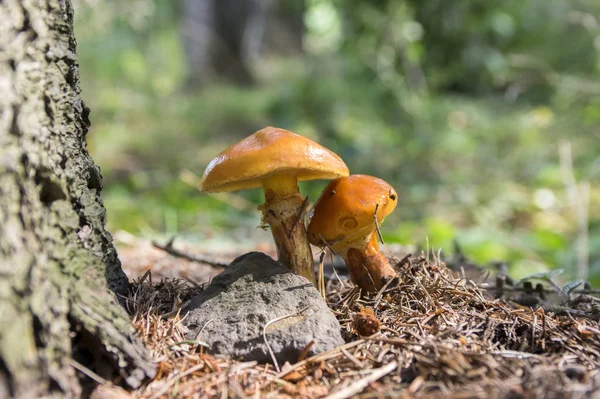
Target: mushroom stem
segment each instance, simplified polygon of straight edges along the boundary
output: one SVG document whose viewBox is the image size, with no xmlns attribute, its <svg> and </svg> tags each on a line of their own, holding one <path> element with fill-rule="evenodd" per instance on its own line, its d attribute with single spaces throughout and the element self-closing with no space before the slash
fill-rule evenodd
<svg viewBox="0 0 600 399">
<path fill-rule="evenodd" d="M 351 279 L 363 290 L 369 292 L 377 291 L 382 288 L 388 278 L 393 278 L 397 274 L 384 255 L 379 250 L 377 240 L 377 236 L 374 232 L 368 241 L 362 241 L 366 244 L 360 247 L 351 247 L 342 253 L 350 273 Z"/>
<path fill-rule="evenodd" d="M 299 194 L 299 191 L 296 177 L 292 175 L 287 175 L 279 174 L 277 175 L 271 176 L 262 180 L 262 184 L 265 196 L 265 204 L 277 201 L 291 195 Z"/>
<path fill-rule="evenodd" d="M 263 212 L 262 217 L 263 223 L 267 223 L 270 227 L 277 249 L 279 261 L 285 263 L 293 272 L 306 278 L 316 286 L 313 258 L 306 231 L 303 214 L 305 210 L 303 206 L 304 199 L 299 193 L 296 177 L 284 176 L 277 176 L 263 180 L 263 186 L 266 201 L 260 208 Z"/>
</svg>

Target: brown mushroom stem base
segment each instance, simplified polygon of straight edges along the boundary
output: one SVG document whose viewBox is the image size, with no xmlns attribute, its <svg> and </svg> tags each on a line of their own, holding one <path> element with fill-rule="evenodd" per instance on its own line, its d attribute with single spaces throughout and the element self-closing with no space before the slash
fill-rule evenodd
<svg viewBox="0 0 600 399">
<path fill-rule="evenodd" d="M 305 277 L 316 286 L 313 258 L 307 236 L 303 214 L 305 210 L 303 206 L 304 198 L 299 194 L 296 179 L 283 186 L 280 179 L 276 187 L 272 187 L 268 184 L 263 184 L 265 191 L 266 202 L 260 208 L 263 213 L 262 220 L 269 225 L 277 248 L 279 261 L 283 262 L 295 273 Z"/>
<path fill-rule="evenodd" d="M 374 232 L 364 248 L 349 248 L 343 255 L 345 259 L 352 281 L 364 291 L 369 292 L 375 292 L 382 288 L 387 279 L 395 277 L 397 273 L 389 263 L 387 259 L 379 250 L 377 242 L 377 237 Z"/>
</svg>

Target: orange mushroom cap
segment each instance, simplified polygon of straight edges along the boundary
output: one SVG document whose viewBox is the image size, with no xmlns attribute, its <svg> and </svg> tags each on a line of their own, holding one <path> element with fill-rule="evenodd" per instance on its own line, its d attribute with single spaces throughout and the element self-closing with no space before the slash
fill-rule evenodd
<svg viewBox="0 0 600 399">
<path fill-rule="evenodd" d="M 322 239 L 326 240 L 336 250 L 358 240 L 369 238 L 376 228 L 374 217 L 375 213 L 379 224 L 394 210 L 397 204 L 397 193 L 387 182 L 375 177 L 364 175 L 353 175 L 332 180 L 323 191 L 311 212 L 308 230 L 309 241 L 314 245 L 323 246 Z"/>
<path fill-rule="evenodd" d="M 277 175 L 294 176 L 300 181 L 322 179 L 331 179 L 349 174 L 348 168 L 339 156 L 326 148 L 309 139 L 286 130 L 272 127 L 266 127 L 228 148 L 215 157 L 209 164 L 203 174 L 201 184 L 201 190 L 208 192 L 232 191 L 261 186 L 264 179 L 271 178 Z"/>
</svg>

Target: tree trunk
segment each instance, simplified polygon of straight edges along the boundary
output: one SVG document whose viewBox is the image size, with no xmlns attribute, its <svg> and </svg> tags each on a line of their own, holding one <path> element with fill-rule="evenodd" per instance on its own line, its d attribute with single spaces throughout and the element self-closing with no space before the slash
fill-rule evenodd
<svg viewBox="0 0 600 399">
<path fill-rule="evenodd" d="M 115 294 L 126 295 L 129 282 L 121 269 L 109 232 L 104 229 L 105 211 L 101 198 L 101 173 L 85 149 L 85 138 L 89 125 L 89 113 L 79 96 L 79 75 L 73 31 L 73 10 L 69 0 L 0 0 L 0 397 L 76 397 L 81 396 L 83 376 L 74 369 L 82 364 L 110 381 L 120 375 L 129 386 L 138 386 L 145 377 L 154 375 L 153 365 L 135 335 L 128 316 L 116 299 Z"/>
<path fill-rule="evenodd" d="M 191 85 L 200 85 L 221 79 L 240 85 L 250 85 L 254 83 L 254 79 L 251 69 L 251 61 L 257 57 L 262 43 L 265 22 L 272 0 L 182 0 L 182 35 L 188 67 L 188 79 Z"/>
</svg>

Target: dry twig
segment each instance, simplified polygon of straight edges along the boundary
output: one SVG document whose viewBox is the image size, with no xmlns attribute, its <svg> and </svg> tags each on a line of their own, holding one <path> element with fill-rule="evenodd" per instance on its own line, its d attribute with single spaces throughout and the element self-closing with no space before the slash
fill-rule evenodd
<svg viewBox="0 0 600 399">
<path fill-rule="evenodd" d="M 291 314 L 285 315 L 274 319 L 267 322 L 263 328 L 262 332 L 263 338 L 276 369 L 279 373 L 280 370 L 275 354 L 274 354 L 270 345 L 267 340 L 266 331 L 269 326 L 275 323 L 288 318 L 296 316 L 302 313 L 310 307 L 308 306 L 300 310 Z"/>
<path fill-rule="evenodd" d="M 167 244 L 163 245 L 155 241 L 151 242 L 153 246 L 166 252 L 174 256 L 185 259 L 189 261 L 207 264 L 213 267 L 227 268 L 228 264 L 223 262 L 220 262 L 214 259 L 200 255 L 190 254 L 180 251 L 174 248 L 173 244 L 175 237 L 173 237 Z"/>
<path fill-rule="evenodd" d="M 367 376 L 353 383 L 347 387 L 331 394 L 326 397 L 326 399 L 345 399 L 353 396 L 359 393 L 366 387 L 371 383 L 376 381 L 386 375 L 390 373 L 397 368 L 398 363 L 394 361 L 378 369 L 374 370 Z"/>
</svg>

